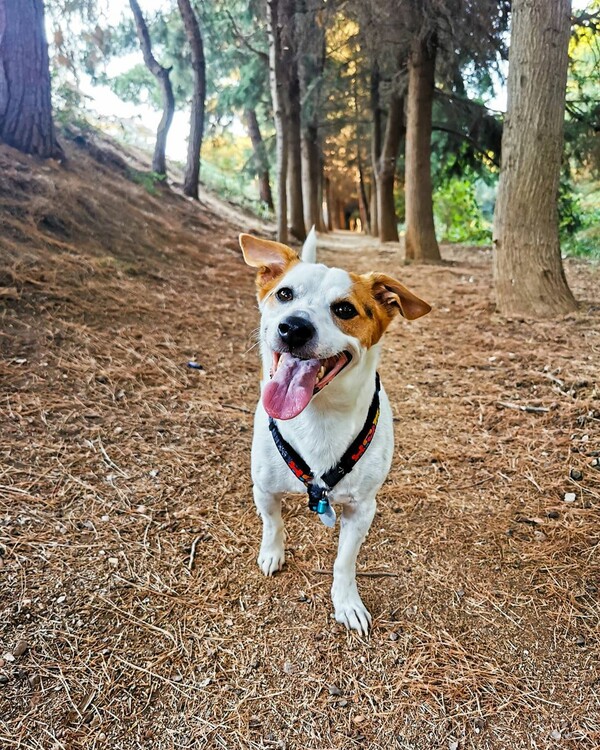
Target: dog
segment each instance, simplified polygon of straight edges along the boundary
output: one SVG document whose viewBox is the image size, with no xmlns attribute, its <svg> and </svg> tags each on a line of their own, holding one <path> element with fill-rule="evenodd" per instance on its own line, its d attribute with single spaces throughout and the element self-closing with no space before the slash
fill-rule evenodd
<svg viewBox="0 0 600 750">
<path fill-rule="evenodd" d="M 281 509 L 282 496 L 286 493 L 308 492 L 309 506 L 328 525 L 336 524 L 335 506 L 341 506 L 338 552 L 334 565 L 331 594 L 336 621 L 366 636 L 373 621 L 358 592 L 355 569 L 358 552 L 370 528 L 376 509 L 376 496 L 389 471 L 393 453 L 393 422 L 391 406 L 377 374 L 381 338 L 396 314 L 412 321 L 428 313 L 432 307 L 395 279 L 379 272 L 360 275 L 316 262 L 316 235 L 313 227 L 302 249 L 301 257 L 287 245 L 241 233 L 239 240 L 245 262 L 257 270 L 256 283 L 261 320 L 259 337 L 262 365 L 261 396 L 255 414 L 251 461 L 254 501 L 263 525 L 258 565 L 267 577 L 281 570 L 285 560 L 285 537 Z"/>
</svg>

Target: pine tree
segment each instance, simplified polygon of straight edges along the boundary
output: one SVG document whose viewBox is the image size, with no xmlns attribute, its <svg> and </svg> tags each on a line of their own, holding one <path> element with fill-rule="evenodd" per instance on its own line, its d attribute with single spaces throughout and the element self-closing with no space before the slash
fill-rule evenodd
<svg viewBox="0 0 600 750">
<path fill-rule="evenodd" d="M 48 51 L 44 23 L 44 6 L 42 0 L 0 0 L 0 140 L 24 152 L 44 157 L 62 157 L 62 151 L 57 141 L 52 117 L 51 94 Z"/>
</svg>

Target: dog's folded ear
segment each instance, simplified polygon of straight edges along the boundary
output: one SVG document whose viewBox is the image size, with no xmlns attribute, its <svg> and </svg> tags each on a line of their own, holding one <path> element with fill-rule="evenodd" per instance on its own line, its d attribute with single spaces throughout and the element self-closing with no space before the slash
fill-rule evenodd
<svg viewBox="0 0 600 750">
<path fill-rule="evenodd" d="M 372 281 L 372 292 L 374 297 L 387 311 L 392 316 L 399 311 L 407 320 L 413 320 L 423 316 L 431 311 L 431 306 L 416 295 L 394 278 L 385 274 L 377 273 L 369 275 Z"/>
<path fill-rule="evenodd" d="M 257 286 L 261 286 L 280 276 L 291 264 L 299 261 L 299 257 L 295 251 L 282 243 L 266 240 L 247 234 L 239 234 L 239 240 L 245 262 L 249 265 L 258 269 Z"/>
</svg>

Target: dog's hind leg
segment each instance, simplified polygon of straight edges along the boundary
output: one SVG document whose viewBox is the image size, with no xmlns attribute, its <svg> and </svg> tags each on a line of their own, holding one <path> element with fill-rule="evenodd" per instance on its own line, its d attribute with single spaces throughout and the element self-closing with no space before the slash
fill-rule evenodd
<svg viewBox="0 0 600 750">
<path fill-rule="evenodd" d="M 351 629 L 357 630 L 363 635 L 367 634 L 371 624 L 371 616 L 361 600 L 356 583 L 356 562 L 359 550 L 370 528 L 376 509 L 375 496 L 369 500 L 362 500 L 357 503 L 345 504 L 342 511 L 337 558 L 334 565 L 333 582 L 331 594 L 334 607 L 336 621 Z"/>
<path fill-rule="evenodd" d="M 272 575 L 281 569 L 285 561 L 284 542 L 285 538 L 284 527 L 281 511 L 281 494 L 275 494 L 263 491 L 255 485 L 253 489 L 255 504 L 263 522 L 262 542 L 258 558 L 258 564 L 263 573 L 268 576 Z"/>
</svg>

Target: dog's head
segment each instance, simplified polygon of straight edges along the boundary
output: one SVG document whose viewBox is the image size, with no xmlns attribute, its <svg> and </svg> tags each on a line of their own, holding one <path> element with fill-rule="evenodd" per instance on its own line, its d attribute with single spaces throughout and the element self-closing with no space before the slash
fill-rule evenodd
<svg viewBox="0 0 600 750">
<path fill-rule="evenodd" d="M 239 240 L 246 263 L 258 269 L 256 280 L 261 317 L 260 339 L 263 355 L 270 360 L 270 379 L 263 389 L 262 401 L 267 413 L 277 419 L 293 419 L 327 386 L 335 381 L 341 383 L 350 371 L 359 367 L 367 352 L 378 342 L 393 318 L 399 313 L 410 321 L 430 312 L 430 306 L 389 275 L 377 273 L 360 275 L 320 264 L 302 262 L 295 251 L 285 245 L 241 233 Z"/>
</svg>

